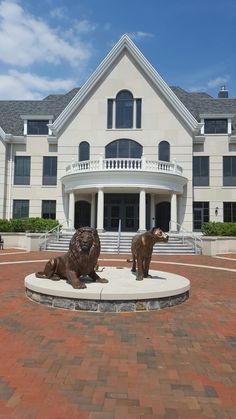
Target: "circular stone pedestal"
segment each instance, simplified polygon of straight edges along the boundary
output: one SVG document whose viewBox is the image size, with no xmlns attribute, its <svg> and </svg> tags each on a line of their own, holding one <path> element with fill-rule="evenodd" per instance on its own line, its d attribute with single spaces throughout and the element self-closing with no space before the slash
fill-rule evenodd
<svg viewBox="0 0 236 419">
<path fill-rule="evenodd" d="M 180 304 L 188 298 L 189 294 L 190 284 L 189 280 L 184 277 L 174 274 L 161 271 L 150 270 L 151 278 L 146 278 L 142 281 L 137 281 L 136 276 L 127 268 L 104 267 L 102 272 L 98 272 L 99 276 L 108 279 L 108 283 L 101 283 L 93 282 L 87 278 L 83 279 L 86 284 L 87 288 L 83 289 L 75 289 L 64 280 L 56 281 L 45 279 L 36 278 L 34 273 L 27 276 L 25 280 L 26 293 L 28 297 L 34 301 L 51 307 L 55 307 L 73 310 L 82 310 L 98 312 L 119 312 L 142 311 L 156 310 Z"/>
</svg>

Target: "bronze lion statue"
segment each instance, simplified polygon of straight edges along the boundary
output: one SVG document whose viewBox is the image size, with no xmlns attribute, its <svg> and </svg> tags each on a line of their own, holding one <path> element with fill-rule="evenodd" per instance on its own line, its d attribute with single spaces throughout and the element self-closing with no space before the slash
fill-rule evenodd
<svg viewBox="0 0 236 419">
<path fill-rule="evenodd" d="M 97 266 L 98 260 L 100 253 L 100 240 L 96 229 L 89 227 L 80 227 L 75 233 L 71 239 L 68 252 L 61 256 L 55 258 L 51 258 L 46 264 L 43 272 L 36 272 L 36 278 L 48 278 L 56 281 L 61 279 L 65 279 L 71 284 L 73 288 L 86 288 L 85 283 L 81 281 L 81 277 L 88 276 L 94 281 L 104 283 L 108 282 L 108 280 L 104 278 L 100 278 L 95 271 Z"/>
<path fill-rule="evenodd" d="M 165 233 L 159 228 L 154 227 L 150 230 L 144 233 L 135 235 L 132 240 L 131 248 L 132 256 L 132 272 L 136 272 L 136 261 L 138 267 L 137 280 L 143 280 L 143 278 L 152 277 L 149 274 L 149 268 L 152 255 L 153 247 L 156 242 L 161 241 L 167 242 L 169 237 L 166 233 Z"/>
</svg>

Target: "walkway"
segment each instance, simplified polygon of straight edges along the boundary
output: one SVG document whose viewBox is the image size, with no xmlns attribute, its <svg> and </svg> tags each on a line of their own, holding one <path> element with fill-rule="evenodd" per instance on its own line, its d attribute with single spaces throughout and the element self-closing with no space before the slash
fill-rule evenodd
<svg viewBox="0 0 236 419">
<path fill-rule="evenodd" d="M 236 417 L 236 393 L 234 364 L 236 339 L 235 310 L 236 255 L 221 255 L 221 259 L 202 256 L 161 256 L 153 258 L 152 268 L 186 276 L 191 282 L 191 292 L 189 300 L 180 306 L 153 312 L 108 314 L 72 312 L 68 310 L 52 309 L 34 303 L 25 297 L 23 280 L 27 274 L 43 268 L 44 262 L 53 253 L 43 252 L 26 252 L 17 250 L 7 251 L 0 251 L 0 290 L 1 296 L 0 315 L 0 419 L 140 419 L 203 419 L 208 418 L 227 419 Z M 107 255 L 101 255 L 100 265 L 129 266 L 124 255 Z"/>
</svg>

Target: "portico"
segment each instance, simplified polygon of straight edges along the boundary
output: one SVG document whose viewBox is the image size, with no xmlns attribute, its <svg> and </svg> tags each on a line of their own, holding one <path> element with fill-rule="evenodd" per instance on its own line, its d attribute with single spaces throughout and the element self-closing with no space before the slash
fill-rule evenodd
<svg viewBox="0 0 236 419">
<path fill-rule="evenodd" d="M 97 228 L 98 232 L 109 231 L 118 231 L 119 223 L 121 223 L 121 231 L 142 232 L 154 225 L 169 231 L 169 222 L 171 221 L 170 230 L 176 231 L 178 219 L 178 195 L 182 194 L 183 186 L 188 180 L 182 176 L 181 167 L 168 162 L 146 161 L 142 158 L 139 162 L 138 159 L 106 159 L 101 168 L 101 161 L 98 170 L 94 170 L 94 165 L 92 161 L 74 163 L 67 168 L 66 175 L 61 178 L 65 191 L 64 200 L 68 202 L 66 216 L 70 227 L 78 227 L 85 223 Z M 163 201 L 169 205 L 170 212 L 163 210 L 162 217 L 157 216 L 156 206 Z M 77 205 L 79 210 L 75 211 Z"/>
</svg>

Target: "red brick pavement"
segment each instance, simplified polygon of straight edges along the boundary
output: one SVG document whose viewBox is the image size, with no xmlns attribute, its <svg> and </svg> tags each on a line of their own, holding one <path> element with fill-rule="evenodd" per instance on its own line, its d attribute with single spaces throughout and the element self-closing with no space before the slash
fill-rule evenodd
<svg viewBox="0 0 236 419">
<path fill-rule="evenodd" d="M 168 419 L 201 419 L 208 418 L 227 419 L 236 417 L 234 356 L 236 340 L 235 313 L 235 290 L 236 272 L 182 265 L 162 264 L 157 262 L 171 262 L 220 267 L 236 270 L 236 261 L 217 259 L 204 256 L 164 256 L 154 257 L 152 267 L 160 270 L 172 272 L 188 277 L 191 282 L 191 292 L 189 300 L 181 305 L 159 311 L 140 313 L 87 313 L 48 308 L 34 303 L 25 297 L 23 280 L 26 275 L 43 267 L 44 263 L 39 261 L 49 257 L 49 253 L 37 252 L 4 255 L 0 254 L 0 290 L 1 294 L 0 319 L 0 419 L 62 419 L 66 418 L 93 419 L 159 418 Z M 10 263 L 16 261 L 28 261 L 38 259 L 36 263 Z M 107 264 L 117 265 L 127 262 L 102 262 L 101 266 Z M 120 259 L 112 255 L 102 255 L 103 258 Z"/>
</svg>

